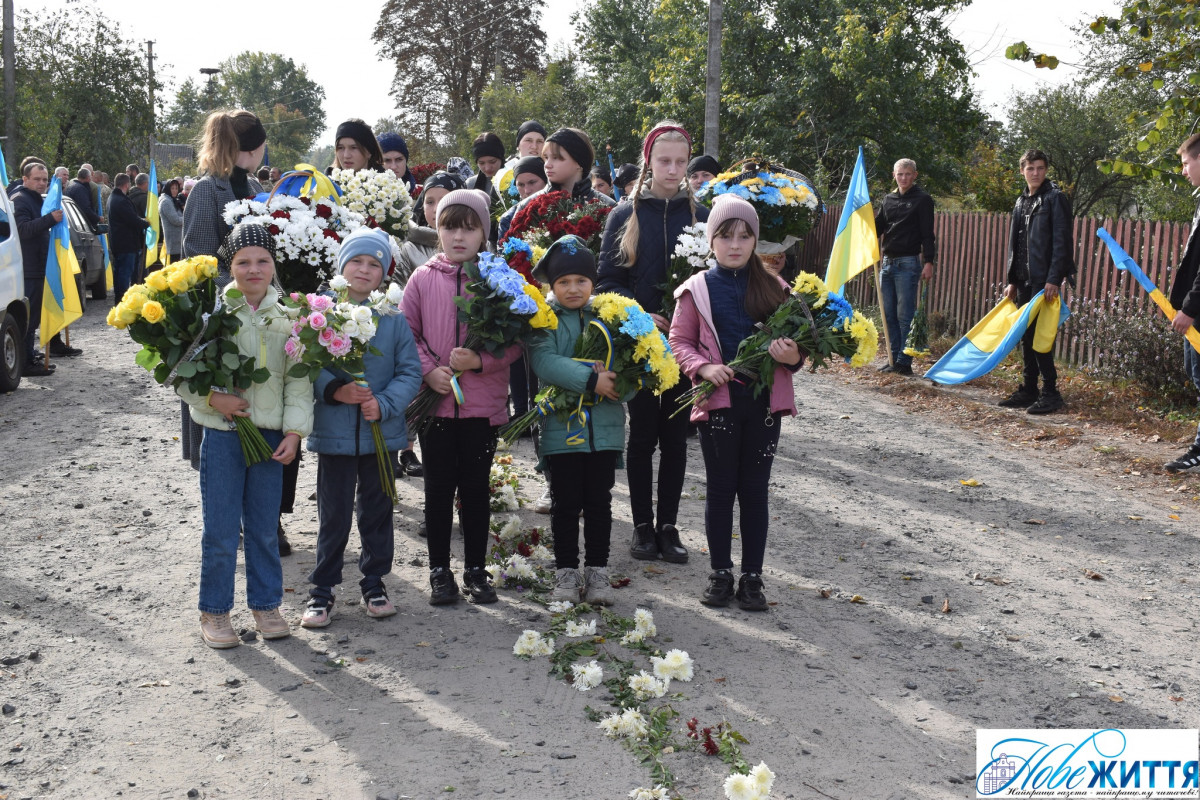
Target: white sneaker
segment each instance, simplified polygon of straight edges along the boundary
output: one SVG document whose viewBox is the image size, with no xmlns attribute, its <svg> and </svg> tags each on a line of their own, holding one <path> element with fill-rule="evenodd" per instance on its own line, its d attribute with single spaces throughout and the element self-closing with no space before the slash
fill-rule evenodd
<svg viewBox="0 0 1200 800">
<path fill-rule="evenodd" d="M 552 509 L 552 496 L 548 487 L 543 493 L 532 505 L 533 511 L 540 514 L 550 514 Z"/>
<path fill-rule="evenodd" d="M 610 606 L 614 604 L 615 597 L 606 567 L 585 567 L 585 602 L 593 605 Z"/>
<path fill-rule="evenodd" d="M 583 592 L 583 580 L 578 569 L 563 568 L 556 570 L 556 582 L 550 596 L 552 601 L 567 602 L 575 604 L 580 602 Z"/>
</svg>

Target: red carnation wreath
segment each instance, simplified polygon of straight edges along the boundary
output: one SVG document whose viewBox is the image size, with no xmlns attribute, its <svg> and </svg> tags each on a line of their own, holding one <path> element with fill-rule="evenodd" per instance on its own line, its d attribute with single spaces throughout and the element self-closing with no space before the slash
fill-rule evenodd
<svg viewBox="0 0 1200 800">
<path fill-rule="evenodd" d="M 504 241 L 511 239 L 520 239 L 533 248 L 545 249 L 562 236 L 573 234 L 580 237 L 595 254 L 599 253 L 604 223 L 612 207 L 595 200 L 576 201 L 567 191 L 554 191 L 534 196 L 516 212 Z M 510 266 L 531 281 L 533 264 L 529 254 L 523 250 L 506 253 Z"/>
</svg>

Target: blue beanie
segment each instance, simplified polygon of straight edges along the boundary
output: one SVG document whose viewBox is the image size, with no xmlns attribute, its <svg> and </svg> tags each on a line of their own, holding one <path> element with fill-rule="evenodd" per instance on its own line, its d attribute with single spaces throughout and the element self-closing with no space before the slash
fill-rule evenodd
<svg viewBox="0 0 1200 800">
<path fill-rule="evenodd" d="M 397 151 L 403 154 L 406 160 L 409 158 L 409 151 L 406 142 L 402 136 L 394 132 L 386 132 L 379 135 L 377 139 L 381 152 Z"/>
<path fill-rule="evenodd" d="M 390 240 L 389 236 L 382 230 L 373 228 L 362 227 L 355 230 L 344 238 L 338 253 L 337 264 L 337 274 L 342 274 L 345 266 L 353 257 L 360 255 L 367 255 L 376 258 L 384 268 L 385 278 L 392 276 L 393 262 Z"/>
</svg>

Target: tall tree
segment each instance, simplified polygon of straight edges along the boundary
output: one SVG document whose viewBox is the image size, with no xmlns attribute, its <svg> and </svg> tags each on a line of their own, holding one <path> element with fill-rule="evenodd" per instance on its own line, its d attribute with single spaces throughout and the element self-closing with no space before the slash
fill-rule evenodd
<svg viewBox="0 0 1200 800">
<path fill-rule="evenodd" d="M 461 152 L 468 150 L 475 136 L 487 130 L 496 132 L 511 150 L 515 151 L 515 132 L 525 120 L 536 119 L 550 132 L 560 127 L 569 126 L 578 127 L 584 123 L 581 112 L 584 102 L 577 80 L 574 60 L 568 56 L 551 61 L 544 71 L 528 71 L 518 83 L 509 82 L 497 75 L 485 89 L 481 98 L 479 112 L 469 125 L 458 133 L 457 149 Z M 603 145 L 597 141 L 597 150 L 601 152 Z"/>
<path fill-rule="evenodd" d="M 472 6 L 464 6 L 455 0 L 387 0 L 382 10 L 373 35 L 381 56 L 394 62 L 396 70 L 391 92 L 396 101 L 398 116 L 408 130 L 425 130 L 426 112 L 431 112 L 436 135 L 442 139 L 464 127 L 476 114 L 484 91 L 497 68 L 505 80 L 516 82 L 527 72 L 539 68 L 547 37 L 538 22 L 545 0 L 483 0 Z"/>
</svg>

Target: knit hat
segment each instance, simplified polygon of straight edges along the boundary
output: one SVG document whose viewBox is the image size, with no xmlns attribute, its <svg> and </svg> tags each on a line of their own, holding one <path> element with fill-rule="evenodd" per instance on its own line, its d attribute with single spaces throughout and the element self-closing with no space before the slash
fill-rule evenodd
<svg viewBox="0 0 1200 800">
<path fill-rule="evenodd" d="M 343 239 L 337 258 L 337 274 L 342 274 L 346 265 L 353 258 L 360 255 L 368 255 L 375 258 L 383 267 L 385 279 L 392 274 L 393 262 L 390 239 L 384 231 L 376 228 L 361 227 L 353 231 Z"/>
<path fill-rule="evenodd" d="M 725 194 L 717 197 L 713 203 L 708 218 L 706 227 L 709 246 L 711 247 L 715 231 L 727 220 L 736 219 L 744 221 L 750 229 L 755 239 L 759 239 L 759 219 L 753 205 L 749 202 L 733 195 Z"/>
<path fill-rule="evenodd" d="M 335 134 L 335 143 L 343 138 L 351 138 L 361 146 L 368 156 L 368 162 L 375 162 L 382 165 L 382 152 L 371 128 L 361 120 L 352 119 L 339 124 Z"/>
<path fill-rule="evenodd" d="M 545 140 L 559 145 L 583 170 L 585 175 L 589 172 L 594 160 L 594 148 L 584 132 L 570 128 L 559 128 Z"/>
<path fill-rule="evenodd" d="M 540 134 L 544 139 L 547 134 L 545 129 L 541 123 L 535 120 L 528 120 L 519 127 L 516 136 L 516 141 L 518 145 L 527 134 L 535 132 Z"/>
<path fill-rule="evenodd" d="M 251 222 L 241 222 L 232 229 L 218 250 L 217 254 L 218 260 L 229 265 L 237 252 L 247 247 L 257 246 L 267 250 L 270 254 L 273 261 L 276 257 L 276 247 L 274 238 L 262 224 Z"/>
<path fill-rule="evenodd" d="M 394 132 L 386 132 L 378 135 L 377 139 L 381 152 L 398 151 L 407 159 L 409 158 L 409 151 L 406 142 L 402 136 Z"/>
<path fill-rule="evenodd" d="M 481 191 L 470 189 L 461 189 L 449 192 L 438 204 L 435 216 L 435 224 L 440 230 L 440 220 L 445 211 L 450 207 L 456 205 L 466 206 L 474 212 L 478 220 L 480 227 L 487 235 L 491 231 L 490 200 L 487 194 Z"/>
<path fill-rule="evenodd" d="M 451 191 L 459 190 L 465 188 L 464 180 L 456 173 L 439 170 L 428 177 L 423 184 L 423 191 L 435 188 L 442 188 Z"/>
<path fill-rule="evenodd" d="M 499 136 L 492 132 L 484 132 L 477 137 L 474 142 L 472 148 L 473 159 L 477 162 L 480 158 L 489 156 L 494 157 L 504 162 L 505 157 L 505 147 Z"/>
<path fill-rule="evenodd" d="M 580 237 L 569 233 L 555 241 L 547 250 L 534 269 L 533 274 L 536 279 L 551 286 L 560 278 L 567 275 L 582 275 L 594 283 L 597 279 L 597 265 L 595 256 Z"/>
<path fill-rule="evenodd" d="M 703 171 L 711 173 L 715 175 L 719 174 L 721 170 L 720 166 L 716 159 L 709 155 L 705 154 L 693 158 L 688 164 L 686 168 L 686 173 L 689 177 L 698 171 Z"/>
<path fill-rule="evenodd" d="M 618 168 L 613 179 L 613 184 L 624 193 L 626 188 L 638 179 L 639 171 L 638 167 L 634 164 L 630 163 L 625 163 Z"/>
<path fill-rule="evenodd" d="M 513 180 L 515 181 L 520 175 L 528 173 L 538 175 L 543 181 L 547 180 L 544 168 L 544 160 L 538 156 L 528 156 L 519 160 L 513 168 Z"/>
</svg>

